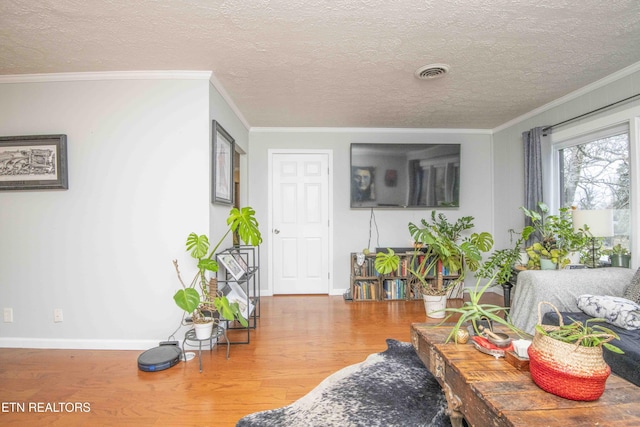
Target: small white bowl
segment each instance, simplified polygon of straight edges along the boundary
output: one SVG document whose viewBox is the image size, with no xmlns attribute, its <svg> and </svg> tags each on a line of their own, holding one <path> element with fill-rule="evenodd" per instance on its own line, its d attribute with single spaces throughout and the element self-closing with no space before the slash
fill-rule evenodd
<svg viewBox="0 0 640 427">
<path fill-rule="evenodd" d="M 529 340 L 519 339 L 513 341 L 513 346 L 516 353 L 520 358 L 523 358 L 528 359 L 528 353 L 527 351 L 532 342 L 532 341 Z"/>
</svg>

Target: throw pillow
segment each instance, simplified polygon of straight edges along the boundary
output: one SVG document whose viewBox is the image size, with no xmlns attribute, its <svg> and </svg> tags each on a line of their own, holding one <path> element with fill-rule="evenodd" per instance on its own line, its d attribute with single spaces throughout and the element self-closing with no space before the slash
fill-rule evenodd
<svg viewBox="0 0 640 427">
<path fill-rule="evenodd" d="M 632 279 L 630 283 L 625 290 L 623 296 L 624 298 L 635 302 L 640 304 L 640 267 L 636 272 Z"/>
<path fill-rule="evenodd" d="M 630 300 L 624 298 L 611 296 L 597 296 L 586 294 L 578 297 L 577 302 L 578 307 L 586 314 L 593 317 L 603 318 L 610 324 L 629 330 L 640 329 L 640 305 Z"/>
</svg>

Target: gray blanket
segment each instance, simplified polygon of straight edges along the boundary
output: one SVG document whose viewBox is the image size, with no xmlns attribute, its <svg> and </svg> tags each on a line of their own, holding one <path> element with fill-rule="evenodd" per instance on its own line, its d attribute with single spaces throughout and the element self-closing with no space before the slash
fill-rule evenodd
<svg viewBox="0 0 640 427">
<path fill-rule="evenodd" d="M 611 267 L 611 268 L 560 270 L 535 270 L 519 272 L 510 311 L 513 324 L 528 333 L 533 334 L 535 326 L 538 322 L 538 306 L 540 301 L 550 302 L 562 312 L 576 312 L 581 311 L 576 304 L 577 297 L 584 294 L 601 295 L 623 296 L 625 289 L 630 283 L 635 271 L 631 269 Z M 541 315 L 553 310 L 549 305 L 544 304 L 541 308 Z"/>
</svg>

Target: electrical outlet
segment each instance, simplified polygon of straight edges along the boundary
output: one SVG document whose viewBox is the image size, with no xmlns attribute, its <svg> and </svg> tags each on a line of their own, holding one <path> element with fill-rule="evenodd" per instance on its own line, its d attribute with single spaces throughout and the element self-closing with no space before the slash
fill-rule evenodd
<svg viewBox="0 0 640 427">
<path fill-rule="evenodd" d="M 61 309 L 55 309 L 54 312 L 54 322 L 62 322 L 63 320 L 63 310 Z"/>
<path fill-rule="evenodd" d="M 13 312 L 12 308 L 4 308 L 3 315 L 5 324 L 6 323 L 12 323 L 13 321 Z"/>
</svg>

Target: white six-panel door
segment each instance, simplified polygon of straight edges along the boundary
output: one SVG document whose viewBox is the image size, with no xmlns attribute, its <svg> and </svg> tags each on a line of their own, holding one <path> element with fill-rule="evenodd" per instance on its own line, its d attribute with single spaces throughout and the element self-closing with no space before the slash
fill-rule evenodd
<svg viewBox="0 0 640 427">
<path fill-rule="evenodd" d="M 325 294 L 329 292 L 329 153 L 271 153 L 271 232 L 272 250 L 270 258 L 274 294 Z"/>
</svg>

